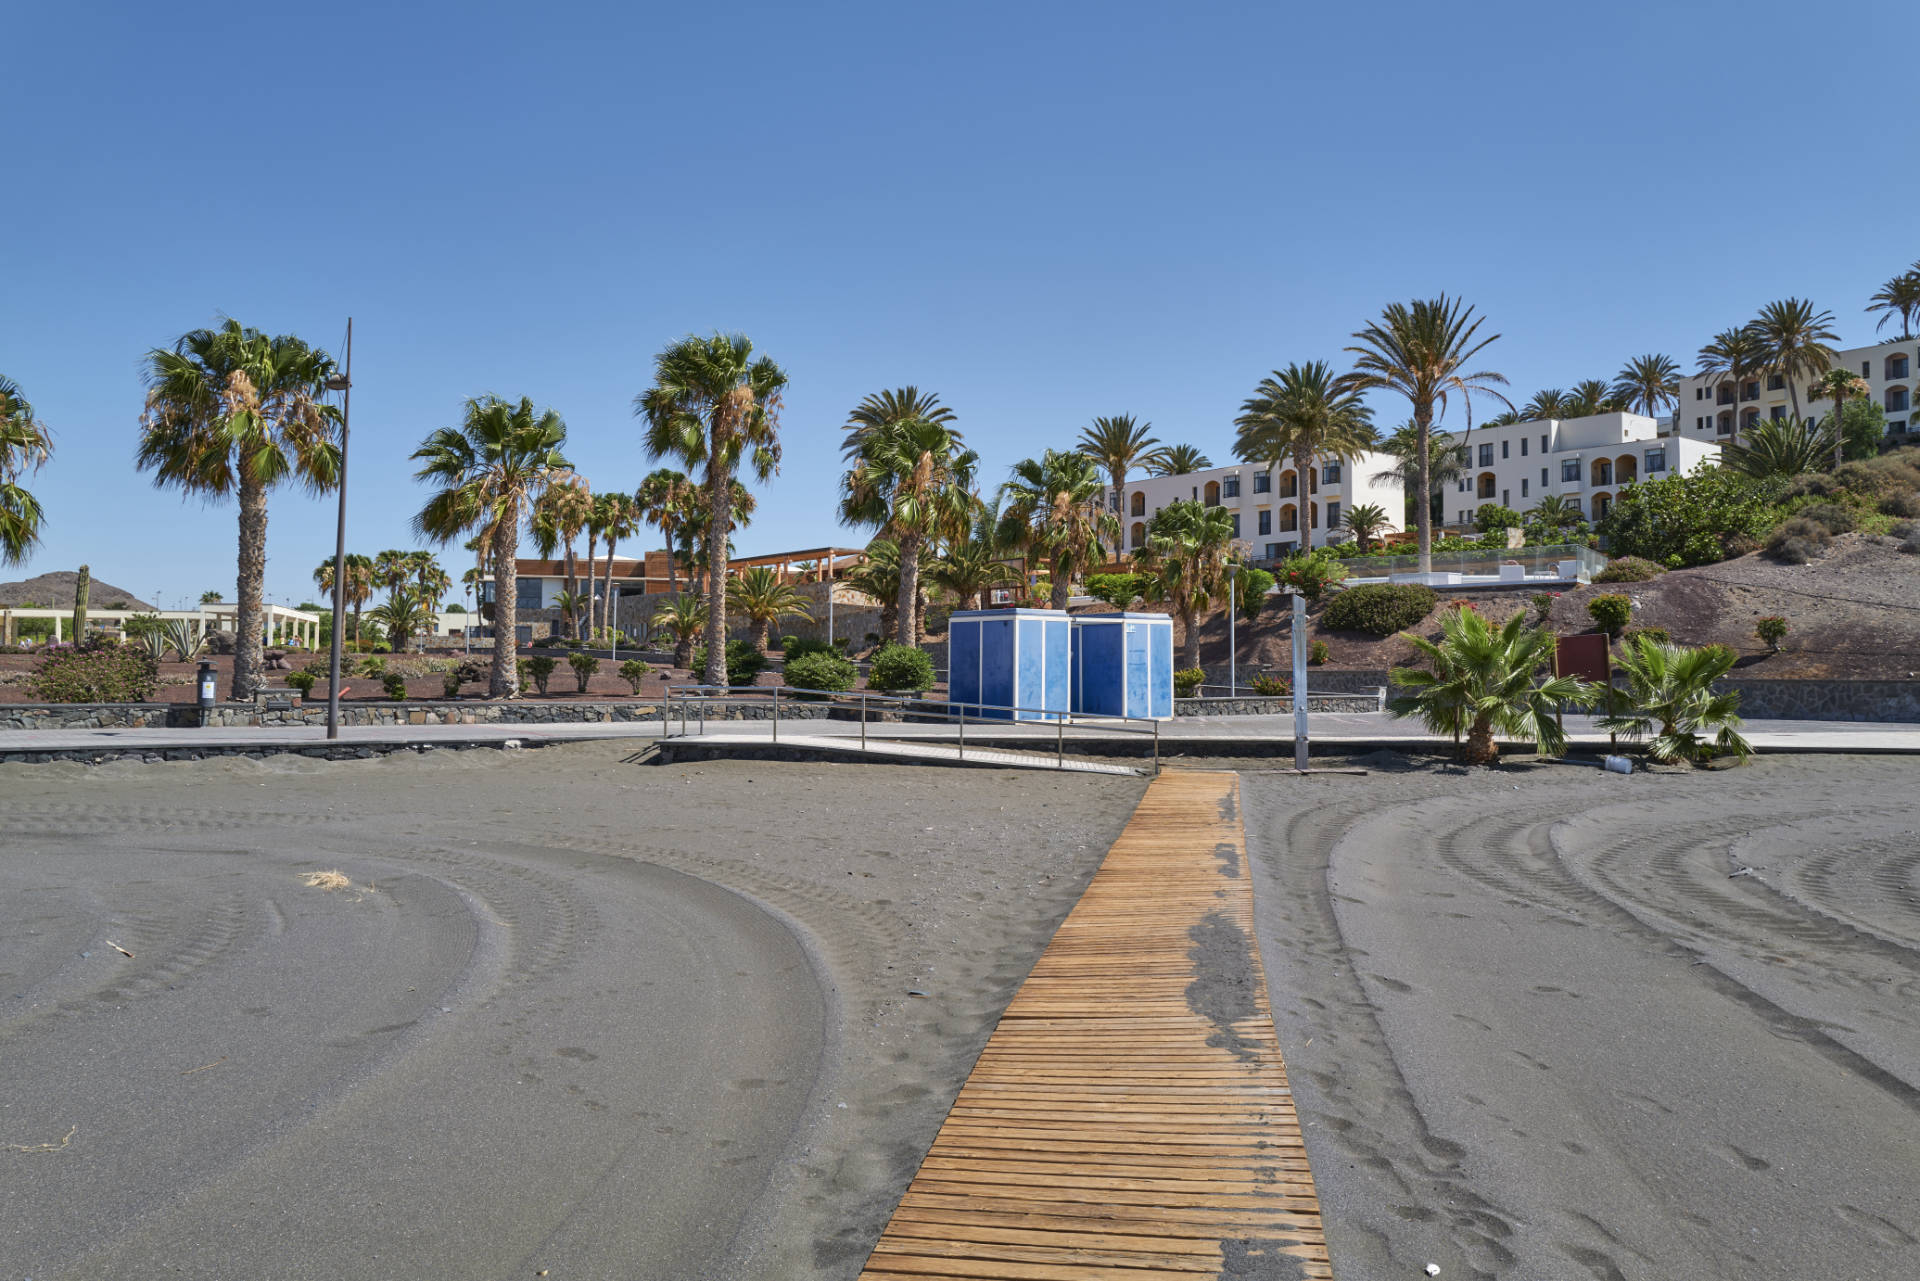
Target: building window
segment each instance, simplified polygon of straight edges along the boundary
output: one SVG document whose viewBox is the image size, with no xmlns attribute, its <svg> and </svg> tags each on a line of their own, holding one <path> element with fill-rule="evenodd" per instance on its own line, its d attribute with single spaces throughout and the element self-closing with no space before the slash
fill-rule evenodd
<svg viewBox="0 0 1920 1281">
<path fill-rule="evenodd" d="M 1705 400 L 1707 388 L 1703 385 L 1696 387 L 1696 400 Z"/>
<path fill-rule="evenodd" d="M 1543 466 L 1541 469 L 1541 482 L 1544 487 L 1549 484 L 1549 469 Z"/>
<path fill-rule="evenodd" d="M 1782 405 L 1776 405 L 1771 407 L 1769 417 L 1775 421 L 1783 421 L 1786 417 L 1786 407 Z"/>
<path fill-rule="evenodd" d="M 543 607 L 542 592 L 542 580 L 535 578 L 521 578 L 516 581 L 516 608 L 522 610 L 536 610 Z"/>
<path fill-rule="evenodd" d="M 1275 560 L 1279 558 L 1280 552 L 1280 544 L 1275 542 L 1270 542 L 1265 545 L 1264 555 L 1267 560 Z"/>
<path fill-rule="evenodd" d="M 1520 439 L 1520 453 L 1522 457 L 1526 457 L 1528 453 L 1529 441 L 1524 437 Z"/>
<path fill-rule="evenodd" d="M 1135 549 L 1139 549 L 1145 545 L 1146 537 L 1146 525 L 1142 522 L 1135 522 L 1131 528 L 1130 546 Z"/>
<path fill-rule="evenodd" d="M 1644 451 L 1645 471 L 1649 475 L 1667 471 L 1666 451 L 1664 447 Z"/>
<path fill-rule="evenodd" d="M 1543 433 L 1540 438 L 1540 447 L 1543 454 L 1549 452 L 1549 440 L 1548 435 Z"/>
<path fill-rule="evenodd" d="M 1887 423 L 1887 431 L 1890 433 L 1904 433 L 1907 429 L 1907 420 L 1892 420 Z"/>
<path fill-rule="evenodd" d="M 1232 537 L 1237 540 L 1241 534 L 1241 522 L 1239 513 L 1236 512 L 1231 514 Z"/>
<path fill-rule="evenodd" d="M 1480 473 L 1477 479 L 1476 497 L 1483 499 L 1491 499 L 1495 493 L 1496 480 L 1492 472 Z"/>
<path fill-rule="evenodd" d="M 1145 496 L 1143 491 L 1136 491 L 1131 494 L 1129 499 L 1131 516 L 1145 516 Z"/>
<path fill-rule="evenodd" d="M 1888 389 L 1885 394 L 1885 409 L 1889 411 L 1904 412 L 1909 408 L 1909 396 L 1908 389 L 1904 387 L 1894 387 Z"/>
<path fill-rule="evenodd" d="M 1255 494 L 1270 493 L 1272 486 L 1272 477 L 1270 472 L 1262 470 L 1253 476 L 1253 491 Z"/>
<path fill-rule="evenodd" d="M 1528 479 L 1523 477 L 1521 480 L 1521 493 L 1523 500 L 1528 497 L 1529 491 L 1529 483 Z"/>
<path fill-rule="evenodd" d="M 1337 485 L 1342 483 L 1342 463 L 1336 460 L 1323 465 L 1321 476 L 1323 483 L 1330 485 Z"/>
<path fill-rule="evenodd" d="M 1462 478 L 1459 482 L 1458 486 L 1459 492 L 1464 493 L 1468 491 L 1468 479 Z"/>
<path fill-rule="evenodd" d="M 1785 381 L 1782 375 L 1777 373 L 1768 375 L 1767 384 L 1768 391 L 1776 391 L 1784 389 L 1785 385 Z"/>
<path fill-rule="evenodd" d="M 1482 443 L 1479 447 L 1479 466 L 1484 467 L 1491 467 L 1494 461 L 1492 443 Z"/>
<path fill-rule="evenodd" d="M 1886 363 L 1885 377 L 1889 379 L 1903 379 L 1908 377 L 1908 357 L 1903 353 L 1887 356 Z"/>
<path fill-rule="evenodd" d="M 1861 376 L 1864 378 L 1870 377 L 1870 361 L 1863 361 L 1861 364 Z"/>
<path fill-rule="evenodd" d="M 1298 497 L 1298 478 L 1296 473 L 1289 471 L 1283 474 L 1281 487 L 1278 497 Z"/>
<path fill-rule="evenodd" d="M 1510 496 L 1510 490 L 1503 489 L 1501 492 L 1501 505 L 1511 507 Z"/>
<path fill-rule="evenodd" d="M 1760 394 L 1760 384 L 1758 380 L 1751 380 L 1743 385 L 1740 397 L 1742 401 L 1758 399 Z"/>
<path fill-rule="evenodd" d="M 1573 510 L 1577 512 L 1582 511 L 1582 498 L 1578 495 L 1573 495 L 1568 501 Z"/>
<path fill-rule="evenodd" d="M 1341 523 L 1342 505 L 1339 501 L 1330 501 L 1327 506 L 1327 524 L 1329 529 L 1339 528 Z"/>
<path fill-rule="evenodd" d="M 1240 494 L 1240 478 L 1237 474 L 1223 478 L 1223 496 L 1229 498 L 1237 498 Z"/>
<path fill-rule="evenodd" d="M 1500 443 L 1501 458 L 1504 460 L 1509 457 L 1510 447 L 1510 442 L 1503 439 Z"/>
<path fill-rule="evenodd" d="M 1261 535 L 1267 535 L 1271 533 L 1271 511 L 1267 509 L 1261 509 L 1257 514 L 1257 533 Z"/>
<path fill-rule="evenodd" d="M 1562 466 L 1562 483 L 1578 483 L 1581 478 L 1581 466 L 1578 458 L 1564 460 Z"/>
<path fill-rule="evenodd" d="M 1280 532 L 1295 532 L 1299 529 L 1297 509 L 1291 505 L 1281 509 Z"/>
</svg>

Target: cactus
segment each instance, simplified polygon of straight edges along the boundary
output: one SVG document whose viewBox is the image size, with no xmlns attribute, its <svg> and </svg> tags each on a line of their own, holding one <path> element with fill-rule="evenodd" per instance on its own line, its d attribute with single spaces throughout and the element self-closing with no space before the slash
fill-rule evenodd
<svg viewBox="0 0 1920 1281">
<path fill-rule="evenodd" d="M 78 569 L 76 582 L 72 625 L 73 641 L 76 645 L 82 642 L 88 617 L 88 606 L 90 587 L 90 571 L 88 565 L 82 564 Z"/>
</svg>

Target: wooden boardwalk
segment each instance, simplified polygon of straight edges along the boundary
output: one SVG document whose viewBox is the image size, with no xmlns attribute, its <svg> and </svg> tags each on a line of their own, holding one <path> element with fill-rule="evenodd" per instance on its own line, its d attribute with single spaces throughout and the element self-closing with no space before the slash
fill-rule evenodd
<svg viewBox="0 0 1920 1281">
<path fill-rule="evenodd" d="M 1195 1277 L 1331 1278 L 1314 1189 L 1253 943 L 1252 898 L 1234 774 L 1175 772 L 1154 780 L 1128 825 L 1001 1019 L 860 1276 L 871 1281 L 930 1281 L 941 1278 L 1048 1281 L 1195 1281 Z"/>
</svg>

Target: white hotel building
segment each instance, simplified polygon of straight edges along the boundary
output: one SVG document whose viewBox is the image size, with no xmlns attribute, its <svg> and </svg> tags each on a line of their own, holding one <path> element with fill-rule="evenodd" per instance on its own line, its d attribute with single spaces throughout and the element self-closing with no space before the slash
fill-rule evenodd
<svg viewBox="0 0 1920 1281">
<path fill-rule="evenodd" d="M 1737 385 L 1731 379 L 1694 376 L 1681 381 L 1676 419 L 1682 437 L 1725 443 L 1763 417 L 1781 419 L 1791 416 L 1792 406 L 1785 380 L 1777 375 L 1763 374 Z M 1867 382 L 1871 399 L 1884 409 L 1889 435 L 1920 430 L 1912 411 L 1920 367 L 1920 338 L 1838 350 L 1834 366 L 1855 371 Z M 1823 416 L 1832 410 L 1830 401 L 1812 399 L 1807 385 L 1798 387 L 1801 416 L 1810 419 Z"/>
<path fill-rule="evenodd" d="M 1551 493 L 1578 508 L 1591 521 L 1603 517 L 1622 487 L 1633 482 L 1689 472 L 1699 465 L 1718 463 L 1719 445 L 1688 437 L 1661 434 L 1657 420 L 1633 413 L 1613 412 L 1566 420 L 1543 420 L 1474 429 L 1463 438 L 1469 454 L 1460 480 L 1444 496 L 1443 520 L 1450 525 L 1470 525 L 1479 506 L 1493 503 L 1524 513 Z"/>
<path fill-rule="evenodd" d="M 1184 474 L 1128 480 L 1122 512 L 1123 546 L 1128 553 L 1144 547 L 1152 515 L 1174 501 L 1191 500 L 1228 509 L 1234 518 L 1236 540 L 1249 546 L 1255 559 L 1273 560 L 1307 547 L 1323 546 L 1342 529 L 1344 513 L 1361 504 L 1376 504 L 1386 512 L 1390 530 L 1400 530 L 1405 509 L 1401 486 L 1395 478 L 1376 479 L 1395 464 L 1391 456 L 1370 452 L 1347 458 L 1319 456 L 1303 480 L 1291 461 L 1268 467 L 1244 463 Z"/>
</svg>

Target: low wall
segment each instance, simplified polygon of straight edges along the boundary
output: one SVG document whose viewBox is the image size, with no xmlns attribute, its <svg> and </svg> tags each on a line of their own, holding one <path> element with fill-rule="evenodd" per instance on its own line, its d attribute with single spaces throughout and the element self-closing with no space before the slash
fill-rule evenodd
<svg viewBox="0 0 1920 1281">
<path fill-rule="evenodd" d="M 1369 694 L 1389 683 L 1387 669 L 1336 669 L 1308 666 L 1307 683 L 1311 693 Z M 1291 668 L 1263 668 L 1243 665 L 1237 669 L 1238 683 L 1244 688 L 1256 677 L 1270 677 L 1291 681 Z M 1227 684 L 1229 673 L 1225 666 L 1215 665 L 1206 668 L 1206 684 L 1223 686 Z"/>
<path fill-rule="evenodd" d="M 533 699 L 502 702 L 438 702 L 342 703 L 340 724 L 351 726 L 519 724 L 658 721 L 662 711 L 657 701 L 549 702 Z M 202 723 L 194 704 L 0 704 L 0 731 L 102 728 L 197 727 Z M 290 711 L 260 711 L 253 704 L 227 703 L 214 706 L 206 720 L 208 726 L 231 727 L 325 725 L 326 704 L 313 702 Z M 764 704 L 737 702 L 709 706 L 707 720 L 757 720 L 771 717 L 771 699 Z M 782 698 L 781 719 L 821 719 L 826 707 Z"/>
<path fill-rule="evenodd" d="M 1175 717 L 1263 715 L 1281 716 L 1293 713 L 1293 702 L 1290 696 L 1242 696 L 1228 697 L 1182 698 L 1174 700 Z M 1307 699 L 1307 711 L 1312 712 L 1339 713 L 1369 713 L 1381 710 L 1377 694 L 1329 695 L 1310 692 Z"/>
<path fill-rule="evenodd" d="M 1920 723 L 1920 680 L 1810 680 L 1732 677 L 1720 682 L 1720 688 L 1738 691 L 1741 696 L 1740 715 L 1747 719 L 1792 719 L 1805 720 Z"/>
</svg>

